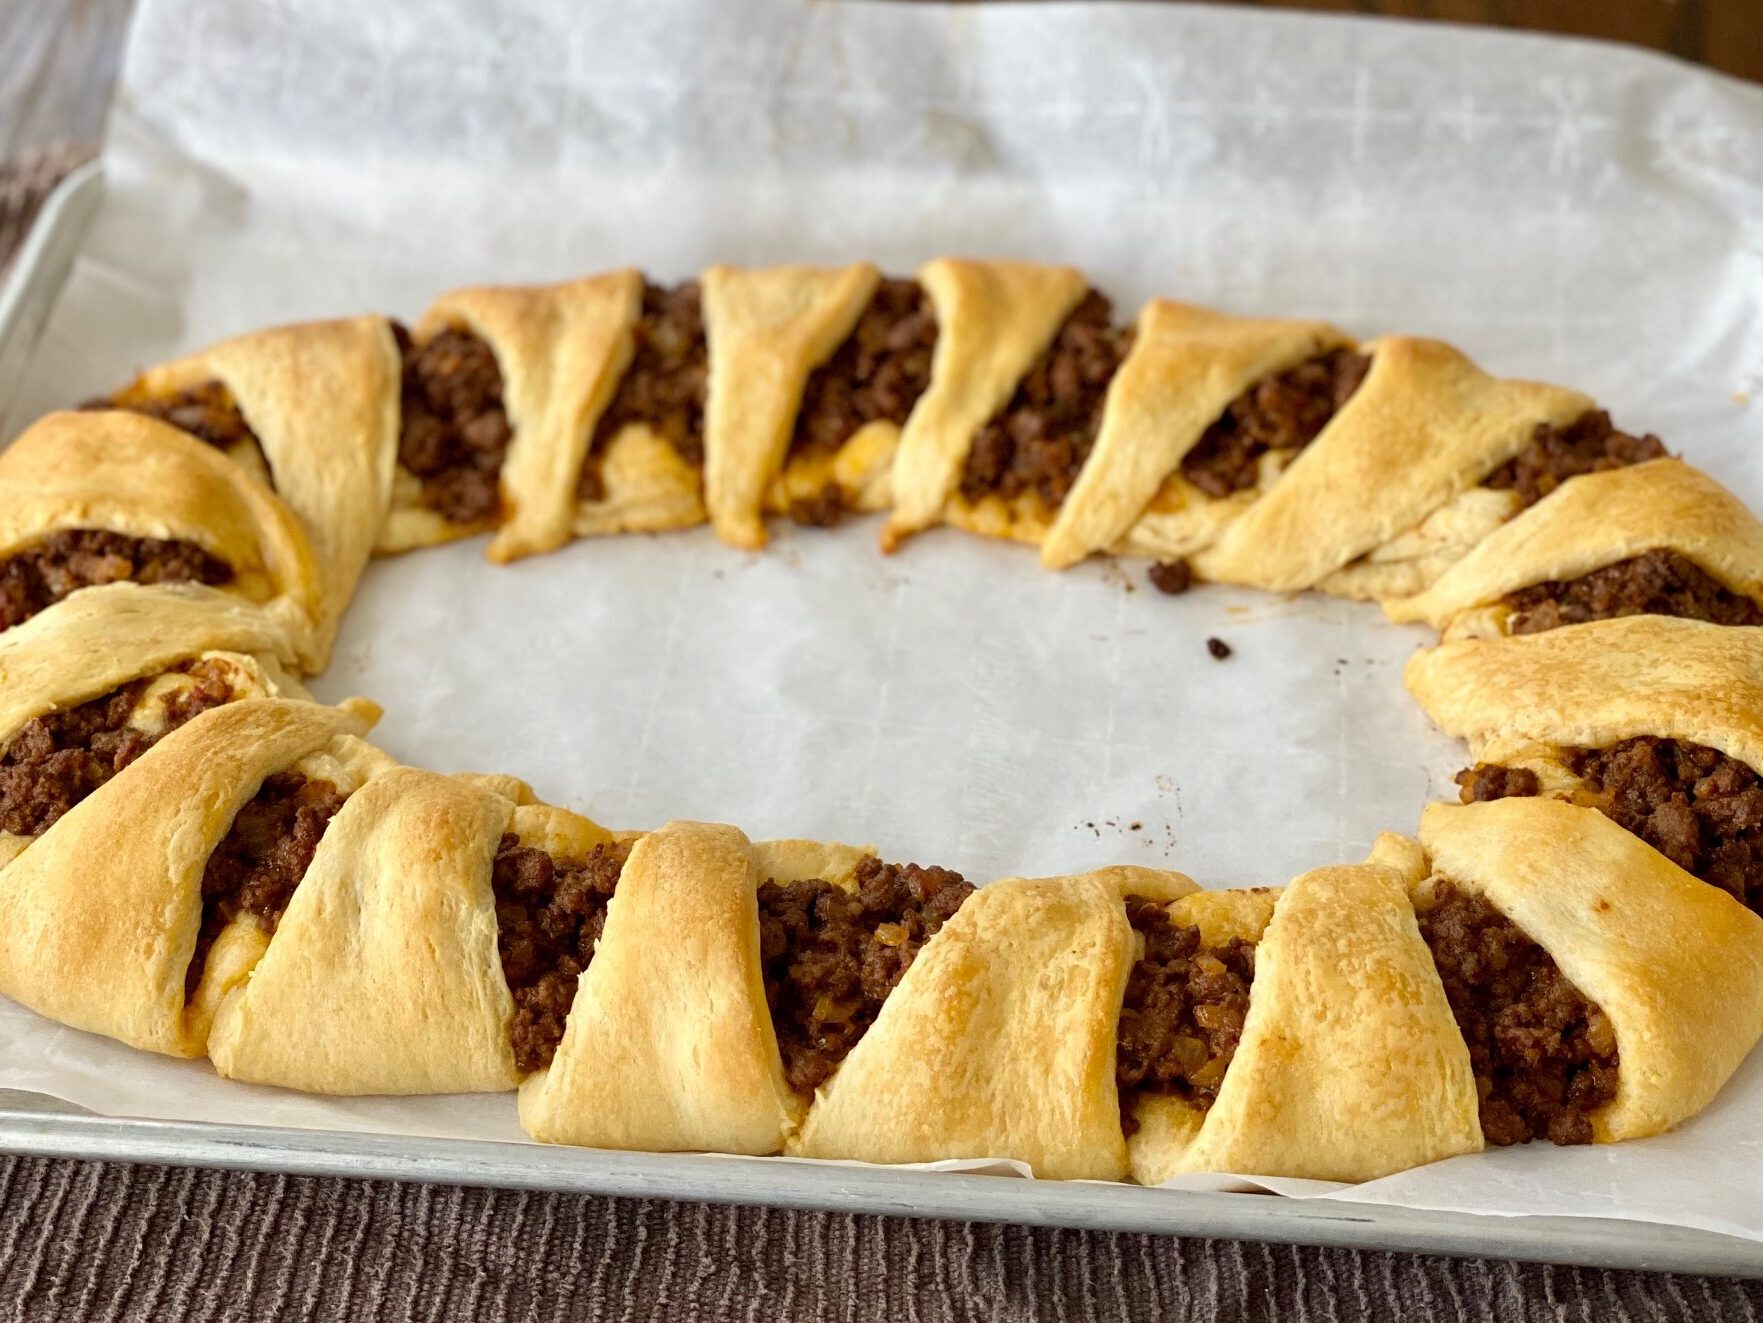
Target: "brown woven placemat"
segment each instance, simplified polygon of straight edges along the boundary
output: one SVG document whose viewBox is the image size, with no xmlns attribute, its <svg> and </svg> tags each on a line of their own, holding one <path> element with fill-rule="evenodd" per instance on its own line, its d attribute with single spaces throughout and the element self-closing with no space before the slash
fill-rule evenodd
<svg viewBox="0 0 1763 1323">
<path fill-rule="evenodd" d="M 708 1320 L 1068 1320 L 1167 1318 L 1199 1321 L 1393 1319 L 1538 1321 L 1759 1320 L 1763 1283 L 1433 1257 L 522 1192 L 0 1157 L 0 1320 L 276 1320 Z M 38 205 L 62 173 L 90 157 L 92 149 L 61 144 L 0 172 L 0 269 L 4 267 Z"/>
<path fill-rule="evenodd" d="M 1763 1290 L 1723 1280 L 1208 1241 L 516 1192 L 24 1159 L 0 1159 L 0 1320 L 111 1319 L 674 1320 L 1085 1320 L 1139 1318 L 1317 1323 L 1346 1319 L 1511 1320 L 1756 1320 Z"/>
</svg>

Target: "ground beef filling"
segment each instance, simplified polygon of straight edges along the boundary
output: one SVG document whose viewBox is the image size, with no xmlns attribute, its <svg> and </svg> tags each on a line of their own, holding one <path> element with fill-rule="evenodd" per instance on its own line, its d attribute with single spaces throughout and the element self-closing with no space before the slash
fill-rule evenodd
<svg viewBox="0 0 1763 1323">
<path fill-rule="evenodd" d="M 232 581 L 233 568 L 189 541 L 139 537 L 99 530 L 78 529 L 53 533 L 0 563 L 0 629 L 14 627 L 80 588 L 121 581 L 149 584 L 189 581 L 218 586 Z"/>
<path fill-rule="evenodd" d="M 1353 395 L 1369 370 L 1370 357 L 1338 348 L 1315 356 L 1291 369 L 1262 378 L 1231 402 L 1181 461 L 1181 475 L 1207 495 L 1220 499 L 1257 485 L 1260 456 L 1270 451 L 1298 451 L 1309 444 Z"/>
<path fill-rule="evenodd" d="M 122 410 L 146 416 L 171 425 L 218 449 L 229 450 L 243 442 L 256 443 L 257 439 L 227 387 L 219 381 L 207 381 L 162 398 L 104 397 L 89 401 L 80 407 L 87 410 Z"/>
<path fill-rule="evenodd" d="M 809 376 L 790 447 L 790 455 L 835 452 L 864 426 L 879 419 L 902 427 L 929 382 L 937 332 L 934 309 L 922 286 L 913 280 L 883 279 L 855 328 L 830 358 Z M 844 510 L 843 492 L 831 482 L 816 497 L 793 506 L 790 514 L 800 523 L 824 527 L 836 521 Z"/>
<path fill-rule="evenodd" d="M 686 282 L 670 288 L 645 283 L 640 315 L 634 328 L 635 346 L 633 358 L 611 402 L 599 420 L 578 482 L 577 496 L 587 502 L 606 498 L 600 463 L 607 446 L 626 425 L 641 422 L 666 440 L 685 462 L 697 468 L 703 465 L 703 416 L 709 375 L 708 350 L 702 312 L 701 294 L 698 282 Z"/>
<path fill-rule="evenodd" d="M 420 503 L 454 524 L 467 525 L 494 519 L 500 510 L 499 476 L 513 432 L 504 409 L 502 374 L 491 346 L 479 336 L 461 329 L 447 329 L 418 346 L 404 327 L 393 324 L 402 355 L 402 419 L 398 451 L 399 463 L 421 481 Z"/>
<path fill-rule="evenodd" d="M 186 973 L 186 998 L 192 997 L 198 988 L 210 949 L 221 933 L 239 915 L 251 915 L 268 934 L 274 930 L 310 864 L 325 829 L 346 798 L 333 783 L 288 770 L 265 779 L 254 798 L 239 809 L 226 836 L 209 857 L 202 882 L 203 912 L 195 952 Z"/>
<path fill-rule="evenodd" d="M 994 493 L 1008 500 L 1033 492 L 1049 510 L 1060 506 L 1072 487 L 1097 435 L 1108 385 L 1130 347 L 1131 332 L 1111 326 L 1109 301 L 1091 289 L 1058 331 L 1051 345 L 1028 371 L 1009 403 L 976 434 L 966 461 L 961 486 L 963 497 L 972 502 Z"/>
<path fill-rule="evenodd" d="M 510 1030 L 515 1065 L 524 1074 L 547 1068 L 561 1040 L 580 976 L 590 962 L 630 846 L 618 843 L 598 844 L 581 863 L 563 863 L 542 849 L 522 845 L 514 833 L 503 834 L 491 871 L 498 923 L 498 945 L 503 972 L 516 1006 Z"/>
<path fill-rule="evenodd" d="M 1606 411 L 1589 411 L 1564 428 L 1545 423 L 1538 424 L 1526 448 L 1487 477 L 1481 485 L 1494 489 L 1515 491 L 1527 508 L 1576 475 L 1619 468 L 1666 456 L 1667 452 L 1660 439 L 1649 434 L 1638 438 L 1616 430 Z"/>
<path fill-rule="evenodd" d="M 1597 795 L 1600 808 L 1617 823 L 1638 836 L 1688 872 L 1724 890 L 1754 910 L 1763 912 L 1763 780 L 1746 764 L 1706 746 L 1652 737 L 1636 737 L 1602 750 L 1568 750 L 1567 765 Z"/>
<path fill-rule="evenodd" d="M 1597 808 L 1691 874 L 1728 892 L 1756 912 L 1763 913 L 1763 779 L 1746 764 L 1707 746 L 1642 735 L 1603 749 L 1570 748 L 1563 752 L 1567 768 L 1582 779 Z M 1535 773 L 1483 765 L 1458 774 L 1465 801 L 1541 793 Z"/>
<path fill-rule="evenodd" d="M 1532 797 L 1541 794 L 1540 778 L 1534 770 L 1483 763 L 1456 773 L 1455 782 L 1460 786 L 1460 799 L 1464 804 L 1489 801 L 1512 797 Z"/>
<path fill-rule="evenodd" d="M 198 660 L 173 669 L 190 675 L 195 683 L 173 694 L 165 704 L 163 729 L 153 736 L 127 724 L 154 677 L 141 678 L 75 707 L 33 719 L 19 729 L 0 756 L 0 831 L 34 837 L 49 829 L 65 813 L 143 754 L 154 742 L 202 712 L 231 701 L 234 692 L 223 666 Z"/>
<path fill-rule="evenodd" d="M 1164 904 L 1139 897 L 1126 898 L 1127 917 L 1144 942 L 1144 952 L 1131 971 L 1119 1021 L 1116 1057 L 1116 1074 L 1123 1128 L 1129 1137 L 1139 1128 L 1132 1109 L 1140 1093 L 1172 1094 L 1203 1110 L 1213 1104 L 1241 1037 L 1254 976 L 1255 944 L 1237 938 L 1215 947 L 1203 944 L 1199 928 L 1173 922 Z"/>
<path fill-rule="evenodd" d="M 957 873 L 942 868 L 888 864 L 871 855 L 859 862 L 855 895 L 821 879 L 784 884 L 768 880 L 758 890 L 764 983 L 788 1082 L 799 1093 L 808 1094 L 828 1079 L 873 1023 L 883 1003 L 923 947 L 975 889 Z"/>
<path fill-rule="evenodd" d="M 1642 614 L 1672 616 L 1734 626 L 1763 626 L 1763 608 L 1750 598 L 1734 593 L 1676 551 L 1656 549 L 1596 570 L 1573 580 L 1544 582 L 1515 591 L 1502 599 L 1512 612 L 1508 630 L 1514 634 L 1540 633 L 1563 625 Z"/>
<path fill-rule="evenodd" d="M 1559 1145 L 1591 1142 L 1591 1114 L 1615 1098 L 1619 1055 L 1610 1020 L 1563 976 L 1548 953 L 1481 897 L 1445 881 L 1437 884 L 1431 908 L 1419 916 L 1421 933 L 1430 948 L 1453 1013 L 1468 1046 L 1479 1099 L 1480 1121 L 1488 1144 L 1508 1145 L 1545 1137 Z"/>
</svg>

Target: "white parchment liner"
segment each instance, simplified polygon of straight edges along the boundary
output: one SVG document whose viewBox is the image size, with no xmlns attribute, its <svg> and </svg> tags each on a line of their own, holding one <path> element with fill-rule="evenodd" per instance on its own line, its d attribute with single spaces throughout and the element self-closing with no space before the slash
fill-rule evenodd
<svg viewBox="0 0 1763 1323">
<path fill-rule="evenodd" d="M 139 366 L 257 324 L 377 308 L 412 318 L 440 288 L 473 280 L 545 280 L 628 263 L 674 279 L 711 262 L 874 259 L 900 273 L 943 251 L 1076 261 L 1126 314 L 1149 294 L 1450 338 L 1491 368 L 1580 386 L 1763 507 L 1763 471 L 1746 396 L 1763 374 L 1763 93 L 1638 51 L 1489 32 L 1184 7 L 599 2 L 391 3 L 315 0 L 296 6 L 147 0 L 138 18 L 107 153 L 110 193 L 20 398 L 3 402 L 12 425 L 120 382 Z M 842 838 L 984 878 L 1131 862 L 1180 868 L 1209 885 L 1280 883 L 1307 867 L 1360 857 L 1379 829 L 1409 830 L 1463 759 L 1400 692 L 1399 666 L 1426 634 L 1385 625 L 1374 608 L 1209 589 L 1171 600 L 1145 590 L 1140 566 L 1044 574 L 1028 551 L 939 532 L 884 560 L 864 522 L 831 534 L 780 529 L 771 552 L 746 556 L 699 533 L 593 542 L 504 570 L 487 567 L 478 541 L 380 564 L 369 572 L 320 695 L 368 694 L 388 708 L 378 737 L 398 756 L 436 768 L 517 771 L 550 797 L 619 827 L 681 816 L 734 821 L 753 834 Z M 1643 1218 L 1763 1237 L 1763 1064 L 1754 1058 L 1707 1113 L 1671 1136 L 1617 1147 L 1493 1151 L 1347 1189 L 1264 1180 L 1289 1193 L 1447 1209 Z M 206 1066 L 141 1055 L 0 1004 L 0 1088 L 31 1088 L 114 1114 L 519 1140 L 511 1097 L 330 1101 L 217 1081 Z M 1224 665 L 1206 655 L 1211 634 L 1236 649 Z"/>
</svg>

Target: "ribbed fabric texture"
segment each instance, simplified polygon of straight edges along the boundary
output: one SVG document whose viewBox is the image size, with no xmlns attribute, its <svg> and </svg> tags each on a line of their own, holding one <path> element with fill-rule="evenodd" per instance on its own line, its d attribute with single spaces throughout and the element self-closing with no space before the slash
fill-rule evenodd
<svg viewBox="0 0 1763 1323">
<path fill-rule="evenodd" d="M 1759 1319 L 1763 1283 L 1153 1237 L 500 1191 L 4 1157 L 0 1170 L 0 1320 L 354 1320 L 783 1320 L 1091 1320 L 1124 1318 L 1321 1323 L 1353 1319 L 1650 1321 Z"/>
</svg>

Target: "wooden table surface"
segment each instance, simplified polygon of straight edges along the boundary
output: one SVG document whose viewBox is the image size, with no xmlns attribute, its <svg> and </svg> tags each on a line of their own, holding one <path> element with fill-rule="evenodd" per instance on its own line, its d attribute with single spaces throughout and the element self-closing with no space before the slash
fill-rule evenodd
<svg viewBox="0 0 1763 1323">
<path fill-rule="evenodd" d="M 1267 7 L 1395 16 L 1503 26 L 1618 40 L 1664 51 L 1742 77 L 1763 82 L 1763 0 L 1239 0 Z"/>
</svg>

